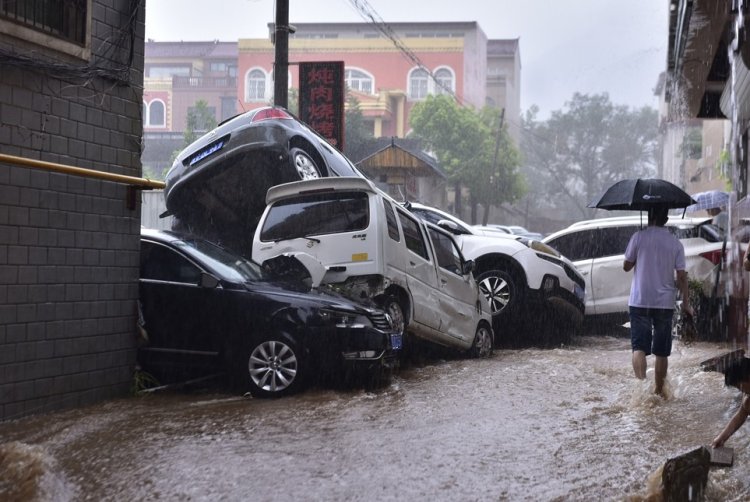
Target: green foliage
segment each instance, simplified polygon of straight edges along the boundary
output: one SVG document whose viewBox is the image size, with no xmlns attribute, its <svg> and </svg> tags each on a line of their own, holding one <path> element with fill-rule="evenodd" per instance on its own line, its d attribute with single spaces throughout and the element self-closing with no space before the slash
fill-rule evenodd
<svg viewBox="0 0 750 502">
<path fill-rule="evenodd" d="M 359 101 L 354 95 L 347 94 L 347 104 L 345 112 L 345 145 L 344 154 L 350 159 L 354 161 L 361 160 L 361 152 L 366 151 L 368 146 L 371 145 L 374 139 L 371 128 L 365 123 Z"/>
<path fill-rule="evenodd" d="M 528 111 L 523 121 L 522 151 L 524 158 L 524 173 L 529 181 L 530 199 L 536 206 L 535 210 L 540 213 L 556 214 L 559 219 L 575 220 L 592 217 L 594 212 L 586 206 L 606 188 L 621 179 L 654 176 L 658 149 L 658 113 L 650 107 L 635 109 L 611 104 L 608 94 L 590 95 L 575 93 L 563 110 L 554 111 L 547 121 L 536 121 L 537 108 L 533 107 Z"/>
<path fill-rule="evenodd" d="M 184 133 L 184 138 L 186 146 L 193 142 L 204 133 L 213 129 L 218 125 L 215 116 L 215 112 L 208 107 L 208 103 L 204 100 L 198 100 L 193 107 L 189 108 L 186 120 L 186 127 Z"/>
<path fill-rule="evenodd" d="M 183 149 L 192 143 L 204 133 L 213 129 L 217 126 L 214 109 L 210 108 L 205 100 L 197 100 L 193 107 L 190 107 L 186 118 L 186 126 L 183 135 L 183 145 L 172 153 L 170 160 L 170 166 Z"/>
<path fill-rule="evenodd" d="M 474 201 L 481 203 L 486 207 L 516 200 L 524 193 L 524 187 L 518 172 L 520 154 L 512 142 L 496 109 L 486 107 L 478 112 L 474 108 L 460 106 L 448 95 L 429 96 L 412 108 L 410 122 L 415 135 L 422 139 L 435 155 L 441 167 L 448 175 L 451 182 L 462 184 L 468 187 Z"/>
</svg>

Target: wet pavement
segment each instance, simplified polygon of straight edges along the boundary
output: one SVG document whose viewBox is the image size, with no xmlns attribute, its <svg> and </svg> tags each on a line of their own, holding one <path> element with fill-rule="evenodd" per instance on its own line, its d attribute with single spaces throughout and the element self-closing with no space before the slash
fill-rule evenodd
<svg viewBox="0 0 750 502">
<path fill-rule="evenodd" d="M 670 363 L 666 400 L 653 395 L 653 369 L 649 369 L 647 382 L 636 381 L 631 374 L 629 339 L 585 336 L 564 349 L 501 350 L 488 360 L 435 360 L 397 372 L 389 385 L 377 391 L 313 389 L 289 398 L 269 400 L 250 399 L 216 392 L 169 393 L 110 401 L 96 406 L 0 423 L 0 499 L 5 500 L 433 500 L 643 500 L 651 493 L 664 461 L 711 442 L 740 404 L 740 391 L 724 387 L 722 374 L 700 371 L 699 362 L 732 350 L 724 344 L 697 343 L 687 347 L 676 341 Z M 719 501 L 750 499 L 750 423 L 726 442 L 736 450 L 734 466 L 710 470 L 707 499 Z"/>
</svg>

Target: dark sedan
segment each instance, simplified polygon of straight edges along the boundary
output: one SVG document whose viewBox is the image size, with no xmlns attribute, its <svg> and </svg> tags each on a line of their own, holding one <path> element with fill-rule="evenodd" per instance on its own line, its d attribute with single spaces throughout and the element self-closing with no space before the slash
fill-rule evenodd
<svg viewBox="0 0 750 502">
<path fill-rule="evenodd" d="M 401 335 L 392 333 L 391 321 L 383 311 L 355 304 L 342 298 L 322 292 L 293 290 L 291 284 L 275 282 L 256 264 L 207 241 L 174 233 L 142 229 L 141 249 L 140 305 L 146 341 L 139 350 L 139 362 L 144 369 L 158 376 L 170 371 L 198 368 L 227 371 L 236 387 L 257 396 L 280 396 L 297 390 L 315 377 L 325 376 L 342 377 L 355 374 L 370 381 L 377 380 L 385 368 L 392 367 L 401 344 Z"/>
<path fill-rule="evenodd" d="M 282 107 L 263 107 L 246 112 L 223 123 L 184 149 L 177 158 L 166 176 L 165 199 L 168 213 L 175 216 L 184 227 L 213 241 L 219 240 L 248 257 L 252 244 L 252 237 L 257 221 L 265 207 L 265 197 L 268 188 L 286 182 L 332 176 L 363 176 L 347 158 L 318 134 Z"/>
</svg>

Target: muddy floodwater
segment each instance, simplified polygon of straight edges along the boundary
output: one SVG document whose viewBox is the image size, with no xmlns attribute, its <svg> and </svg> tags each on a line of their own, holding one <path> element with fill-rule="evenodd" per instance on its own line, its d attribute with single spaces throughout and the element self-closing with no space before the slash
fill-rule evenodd
<svg viewBox="0 0 750 502">
<path fill-rule="evenodd" d="M 701 371 L 698 363 L 732 349 L 722 344 L 697 343 L 687 347 L 676 341 L 671 359 L 666 400 L 653 395 L 653 358 L 646 383 L 633 379 L 628 338 L 583 337 L 564 349 L 503 350 L 486 360 L 433 360 L 398 372 L 389 385 L 375 392 L 313 389 L 287 399 L 257 400 L 213 392 L 164 394 L 110 401 L 96 406 L 0 423 L 0 500 L 363 500 L 566 500 L 642 500 L 652 493 L 664 461 L 711 442 L 740 404 L 740 391 L 724 387 L 722 374 Z M 710 470 L 707 499 L 719 501 L 750 499 L 750 423 L 726 442 L 736 450 L 734 466 Z"/>
</svg>

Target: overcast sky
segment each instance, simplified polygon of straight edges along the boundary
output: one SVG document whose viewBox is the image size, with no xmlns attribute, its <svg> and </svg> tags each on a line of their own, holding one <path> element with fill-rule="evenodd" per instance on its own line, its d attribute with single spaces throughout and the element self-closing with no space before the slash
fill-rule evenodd
<svg viewBox="0 0 750 502">
<path fill-rule="evenodd" d="M 659 74 L 666 67 L 668 3 L 662 0 L 368 0 L 369 6 L 386 22 L 477 21 L 489 38 L 519 38 L 522 69 L 521 112 L 536 104 L 540 109 L 540 118 L 546 118 L 550 111 L 562 109 L 574 92 L 591 93 L 607 92 L 613 103 L 637 107 L 648 105 L 657 107 L 658 101 L 652 92 Z M 158 41 L 201 41 L 205 40 L 236 41 L 242 38 L 262 38 L 268 35 L 267 23 L 274 21 L 275 0 L 147 0 L 146 5 L 146 38 Z M 349 0 L 290 0 L 290 22 L 365 22 Z"/>
</svg>

